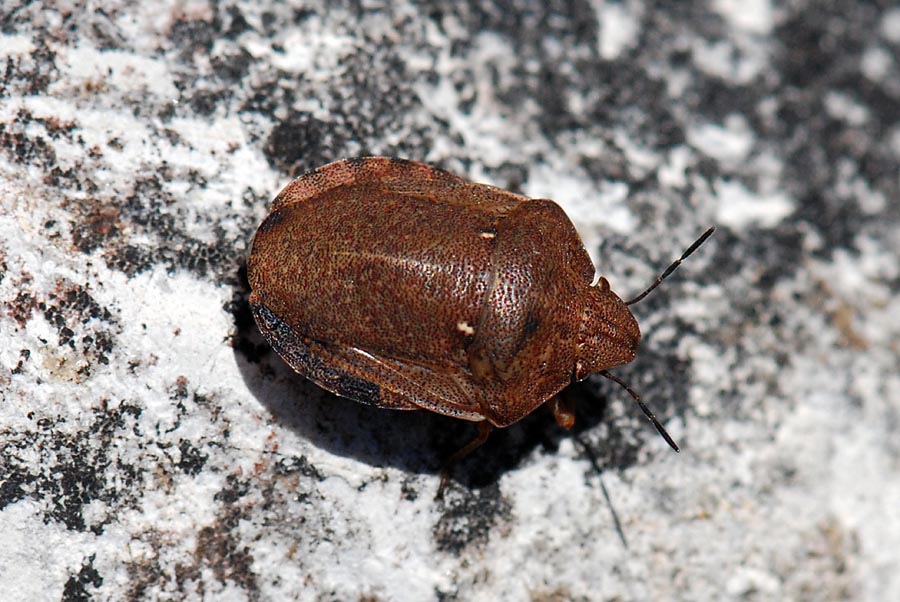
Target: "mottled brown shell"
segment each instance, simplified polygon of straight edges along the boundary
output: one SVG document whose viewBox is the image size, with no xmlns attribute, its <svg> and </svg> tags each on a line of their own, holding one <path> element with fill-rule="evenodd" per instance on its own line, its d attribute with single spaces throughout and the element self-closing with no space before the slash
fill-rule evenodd
<svg viewBox="0 0 900 602">
<path fill-rule="evenodd" d="M 632 360 L 641 336 L 633 316 L 604 280 L 592 288 L 594 268 L 571 222 L 553 201 L 531 199 L 487 185 L 472 183 L 422 163 L 375 157 L 338 161 L 298 177 L 281 192 L 254 237 L 248 264 L 252 310 L 264 337 L 292 368 L 328 390 L 361 402 L 394 409 L 422 409 L 502 427 L 520 420 L 573 381 Z"/>
</svg>

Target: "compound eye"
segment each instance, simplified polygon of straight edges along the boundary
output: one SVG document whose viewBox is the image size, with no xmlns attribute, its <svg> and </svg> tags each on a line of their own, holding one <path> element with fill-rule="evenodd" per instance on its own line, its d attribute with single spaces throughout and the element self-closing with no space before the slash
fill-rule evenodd
<svg viewBox="0 0 900 602">
<path fill-rule="evenodd" d="M 607 292 L 611 289 L 608 281 L 606 278 L 601 276 L 598 281 L 597 286 L 601 292 Z"/>
</svg>

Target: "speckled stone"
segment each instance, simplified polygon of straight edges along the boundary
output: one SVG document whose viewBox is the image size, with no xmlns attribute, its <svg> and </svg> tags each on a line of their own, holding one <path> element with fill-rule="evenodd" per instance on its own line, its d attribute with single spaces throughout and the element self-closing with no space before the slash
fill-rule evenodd
<svg viewBox="0 0 900 602">
<path fill-rule="evenodd" d="M 0 12 L 0 600 L 598 601 L 603 600 L 898 600 L 900 592 L 900 9 L 888 2 L 721 0 L 710 2 L 342 2 L 158 1 L 12 2 Z M 293 175 L 336 159 L 370 153 L 431 162 L 465 177 L 560 203 L 573 219 L 600 270 L 622 296 L 641 290 L 709 224 L 718 232 L 665 286 L 634 308 L 646 338 L 637 361 L 615 372 L 639 391 L 684 449 L 671 454 L 624 392 L 600 378 L 579 385 L 578 425 L 562 432 L 545 410 L 498 434 L 458 468 L 445 500 L 434 501 L 441 461 L 475 432 L 471 425 L 428 414 L 379 410 L 334 397 L 296 376 L 264 344 L 250 317 L 243 267 L 249 240 L 271 199 Z"/>
</svg>

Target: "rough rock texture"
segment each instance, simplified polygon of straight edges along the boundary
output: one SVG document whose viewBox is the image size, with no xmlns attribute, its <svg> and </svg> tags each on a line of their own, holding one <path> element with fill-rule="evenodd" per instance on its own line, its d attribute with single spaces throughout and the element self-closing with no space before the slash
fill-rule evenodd
<svg viewBox="0 0 900 602">
<path fill-rule="evenodd" d="M 777 600 L 900 600 L 900 45 L 900 11 L 893 2 L 725 0 L 690 2 L 327 2 L 180 1 L 79 3 L 3 1 L 0 19 L 0 600 Z M 623 296 L 638 292 L 707 225 L 720 226 L 715 236 L 664 287 L 634 308 L 646 337 L 638 360 L 615 373 L 641 392 L 685 449 L 671 453 L 621 389 L 600 378 L 582 383 L 577 428 L 566 434 L 542 410 L 493 438 L 459 468 L 445 501 L 433 501 L 441 460 L 474 433 L 473 426 L 430 415 L 377 410 L 334 397 L 297 377 L 263 345 L 249 315 L 242 265 L 250 237 L 272 198 L 292 175 L 337 158 L 380 153 L 429 161 L 473 179 L 556 200 L 570 212 L 601 272 Z"/>
</svg>

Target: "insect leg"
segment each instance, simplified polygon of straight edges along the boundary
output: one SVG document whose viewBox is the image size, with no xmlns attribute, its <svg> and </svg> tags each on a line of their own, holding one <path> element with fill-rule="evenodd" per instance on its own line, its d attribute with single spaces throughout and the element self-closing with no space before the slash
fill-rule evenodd
<svg viewBox="0 0 900 602">
<path fill-rule="evenodd" d="M 576 418 L 575 415 L 575 401 L 571 395 L 566 395 L 564 390 L 552 398 L 549 402 L 549 406 L 558 425 L 563 428 L 570 429 L 574 426 Z"/>
<path fill-rule="evenodd" d="M 438 500 L 442 499 L 445 488 L 449 480 L 451 468 L 458 462 L 466 457 L 482 445 L 483 445 L 494 428 L 492 424 L 486 420 L 478 422 L 478 432 L 476 436 L 464 446 L 450 456 L 444 464 L 441 471 L 441 481 L 435 499 Z"/>
</svg>

